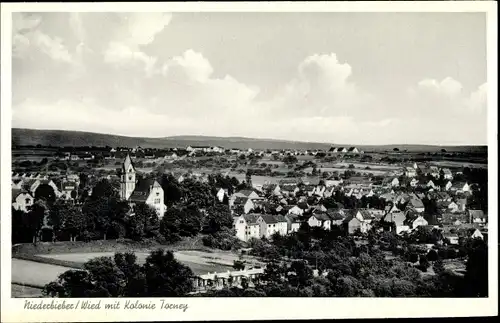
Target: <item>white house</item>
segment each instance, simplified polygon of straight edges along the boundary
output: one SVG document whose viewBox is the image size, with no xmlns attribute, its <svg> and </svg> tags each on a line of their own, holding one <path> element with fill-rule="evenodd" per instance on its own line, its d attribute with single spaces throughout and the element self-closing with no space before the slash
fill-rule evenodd
<svg viewBox="0 0 500 323">
<path fill-rule="evenodd" d="M 28 212 L 30 207 L 34 204 L 34 198 L 29 192 L 18 189 L 12 189 L 12 205 L 15 210 L 19 210 L 24 212 Z"/>
<path fill-rule="evenodd" d="M 408 222 L 412 229 L 415 229 L 420 226 L 424 226 L 428 225 L 428 221 L 422 216 L 420 215 L 415 218 L 409 221 Z"/>
<path fill-rule="evenodd" d="M 330 230 L 331 228 L 331 220 L 329 216 L 325 213 L 316 213 L 318 214 L 314 214 L 309 217 L 308 221 L 307 221 L 310 227 L 321 227 L 326 230 Z"/>
<path fill-rule="evenodd" d="M 298 206 L 296 205 L 292 206 L 288 211 L 288 214 L 291 214 L 301 216 L 304 212 L 304 210 Z"/>
<path fill-rule="evenodd" d="M 284 216 L 287 221 L 287 232 L 289 233 L 296 232 L 299 230 L 301 223 L 298 217 L 298 216 L 292 214 L 288 214 Z"/>
<path fill-rule="evenodd" d="M 260 226 L 260 236 L 263 237 L 270 238 L 274 233 L 278 233 L 283 236 L 288 233 L 288 222 L 283 216 L 279 215 L 260 215 L 257 220 Z"/>
<path fill-rule="evenodd" d="M 228 190 L 226 189 L 220 188 L 217 192 L 216 194 L 217 198 L 220 202 L 223 202 L 224 198 L 224 197 L 228 195 Z"/>
<path fill-rule="evenodd" d="M 326 187 L 335 187 L 341 185 L 343 183 L 343 179 L 341 178 L 337 178 L 339 179 L 328 179 L 324 181 Z"/>
<path fill-rule="evenodd" d="M 416 175 L 416 170 L 412 167 L 406 167 L 404 172 L 405 176 L 410 177 L 415 177 Z"/>
<path fill-rule="evenodd" d="M 419 182 L 416 178 L 413 178 L 410 182 L 410 186 L 413 187 L 417 187 L 417 186 Z"/>
<path fill-rule="evenodd" d="M 236 237 L 243 241 L 248 241 L 253 238 L 259 239 L 261 237 L 260 230 L 261 226 L 257 221 L 260 215 L 258 214 L 247 214 L 234 217 L 234 221 L 233 224 L 236 231 Z"/>
<path fill-rule="evenodd" d="M 443 175 L 444 179 L 451 180 L 453 179 L 453 175 L 450 169 L 445 168 L 445 169 L 441 170 L 443 171 Z"/>
</svg>

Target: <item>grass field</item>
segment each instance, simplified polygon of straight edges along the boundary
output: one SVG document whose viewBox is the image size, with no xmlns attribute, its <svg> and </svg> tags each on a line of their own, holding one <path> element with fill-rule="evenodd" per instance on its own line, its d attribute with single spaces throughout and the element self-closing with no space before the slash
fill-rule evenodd
<svg viewBox="0 0 500 323">
<path fill-rule="evenodd" d="M 25 298 L 42 297 L 42 289 L 38 288 L 35 287 L 12 283 L 11 286 L 11 297 L 16 298 Z"/>
<path fill-rule="evenodd" d="M 233 261 L 239 259 L 237 254 L 222 252 L 208 252 L 191 250 L 173 252 L 177 260 L 191 268 L 195 274 L 205 274 L 209 272 L 225 272 L 232 269 Z M 40 257 L 55 259 L 59 261 L 65 261 L 77 263 L 83 263 L 97 257 L 113 257 L 114 253 L 112 252 L 93 252 L 89 253 L 77 253 L 53 254 L 37 255 Z M 143 264 L 149 254 L 145 252 L 136 252 L 137 260 L 138 264 Z M 255 263 L 260 264 L 256 260 L 252 259 Z"/>
<path fill-rule="evenodd" d="M 39 287 L 43 287 L 45 284 L 49 283 L 54 280 L 62 273 L 73 268 L 41 263 L 32 261 L 17 259 L 13 258 L 12 261 L 12 283 L 25 284 Z"/>
</svg>

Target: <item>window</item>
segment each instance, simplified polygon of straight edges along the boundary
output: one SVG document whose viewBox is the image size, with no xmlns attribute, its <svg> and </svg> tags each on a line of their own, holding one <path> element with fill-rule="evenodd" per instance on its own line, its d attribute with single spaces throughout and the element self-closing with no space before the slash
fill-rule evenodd
<svg viewBox="0 0 500 323">
<path fill-rule="evenodd" d="M 157 191 L 156 196 L 159 196 L 159 192 L 158 193 Z"/>
<path fill-rule="evenodd" d="M 240 224 L 244 223 L 244 220 L 240 220 L 239 223 L 242 223 Z"/>
<path fill-rule="evenodd" d="M 25 201 L 26 204 L 30 204 L 31 201 L 28 197 Z"/>
</svg>

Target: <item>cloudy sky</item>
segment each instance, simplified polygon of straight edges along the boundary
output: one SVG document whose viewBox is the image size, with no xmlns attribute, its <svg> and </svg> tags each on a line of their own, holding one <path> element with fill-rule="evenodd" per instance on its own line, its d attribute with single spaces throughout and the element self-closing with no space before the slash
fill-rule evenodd
<svg viewBox="0 0 500 323">
<path fill-rule="evenodd" d="M 13 127 L 91 131 L 124 135 L 157 137 L 179 135 L 238 136 L 352 144 L 422 143 L 431 144 L 486 144 L 486 19 L 483 13 L 140 13 L 14 13 L 13 18 L 13 58 L 12 63 Z"/>
</svg>

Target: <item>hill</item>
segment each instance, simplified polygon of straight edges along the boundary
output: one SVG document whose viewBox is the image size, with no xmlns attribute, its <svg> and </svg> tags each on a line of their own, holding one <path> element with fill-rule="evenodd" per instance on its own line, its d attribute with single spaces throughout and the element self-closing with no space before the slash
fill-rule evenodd
<svg viewBox="0 0 500 323">
<path fill-rule="evenodd" d="M 261 139 L 241 137 L 188 136 L 175 136 L 159 138 L 135 137 L 131 137 L 97 133 L 76 131 L 26 129 L 12 128 L 12 145 L 26 146 L 30 145 L 35 146 L 37 145 L 59 147 L 66 146 L 88 146 L 133 147 L 140 146 L 146 148 L 165 148 L 184 147 L 196 145 L 209 146 L 221 146 L 225 148 L 251 149 L 299 149 L 303 150 L 320 149 L 328 149 L 332 146 L 341 146 L 345 147 L 354 146 L 361 150 L 370 151 L 391 151 L 395 148 L 412 152 L 428 152 L 439 151 L 444 148 L 449 152 L 457 151 L 486 152 L 487 146 L 442 146 L 420 145 L 383 145 L 377 146 L 371 145 L 335 144 L 291 141 L 271 139 Z"/>
</svg>

